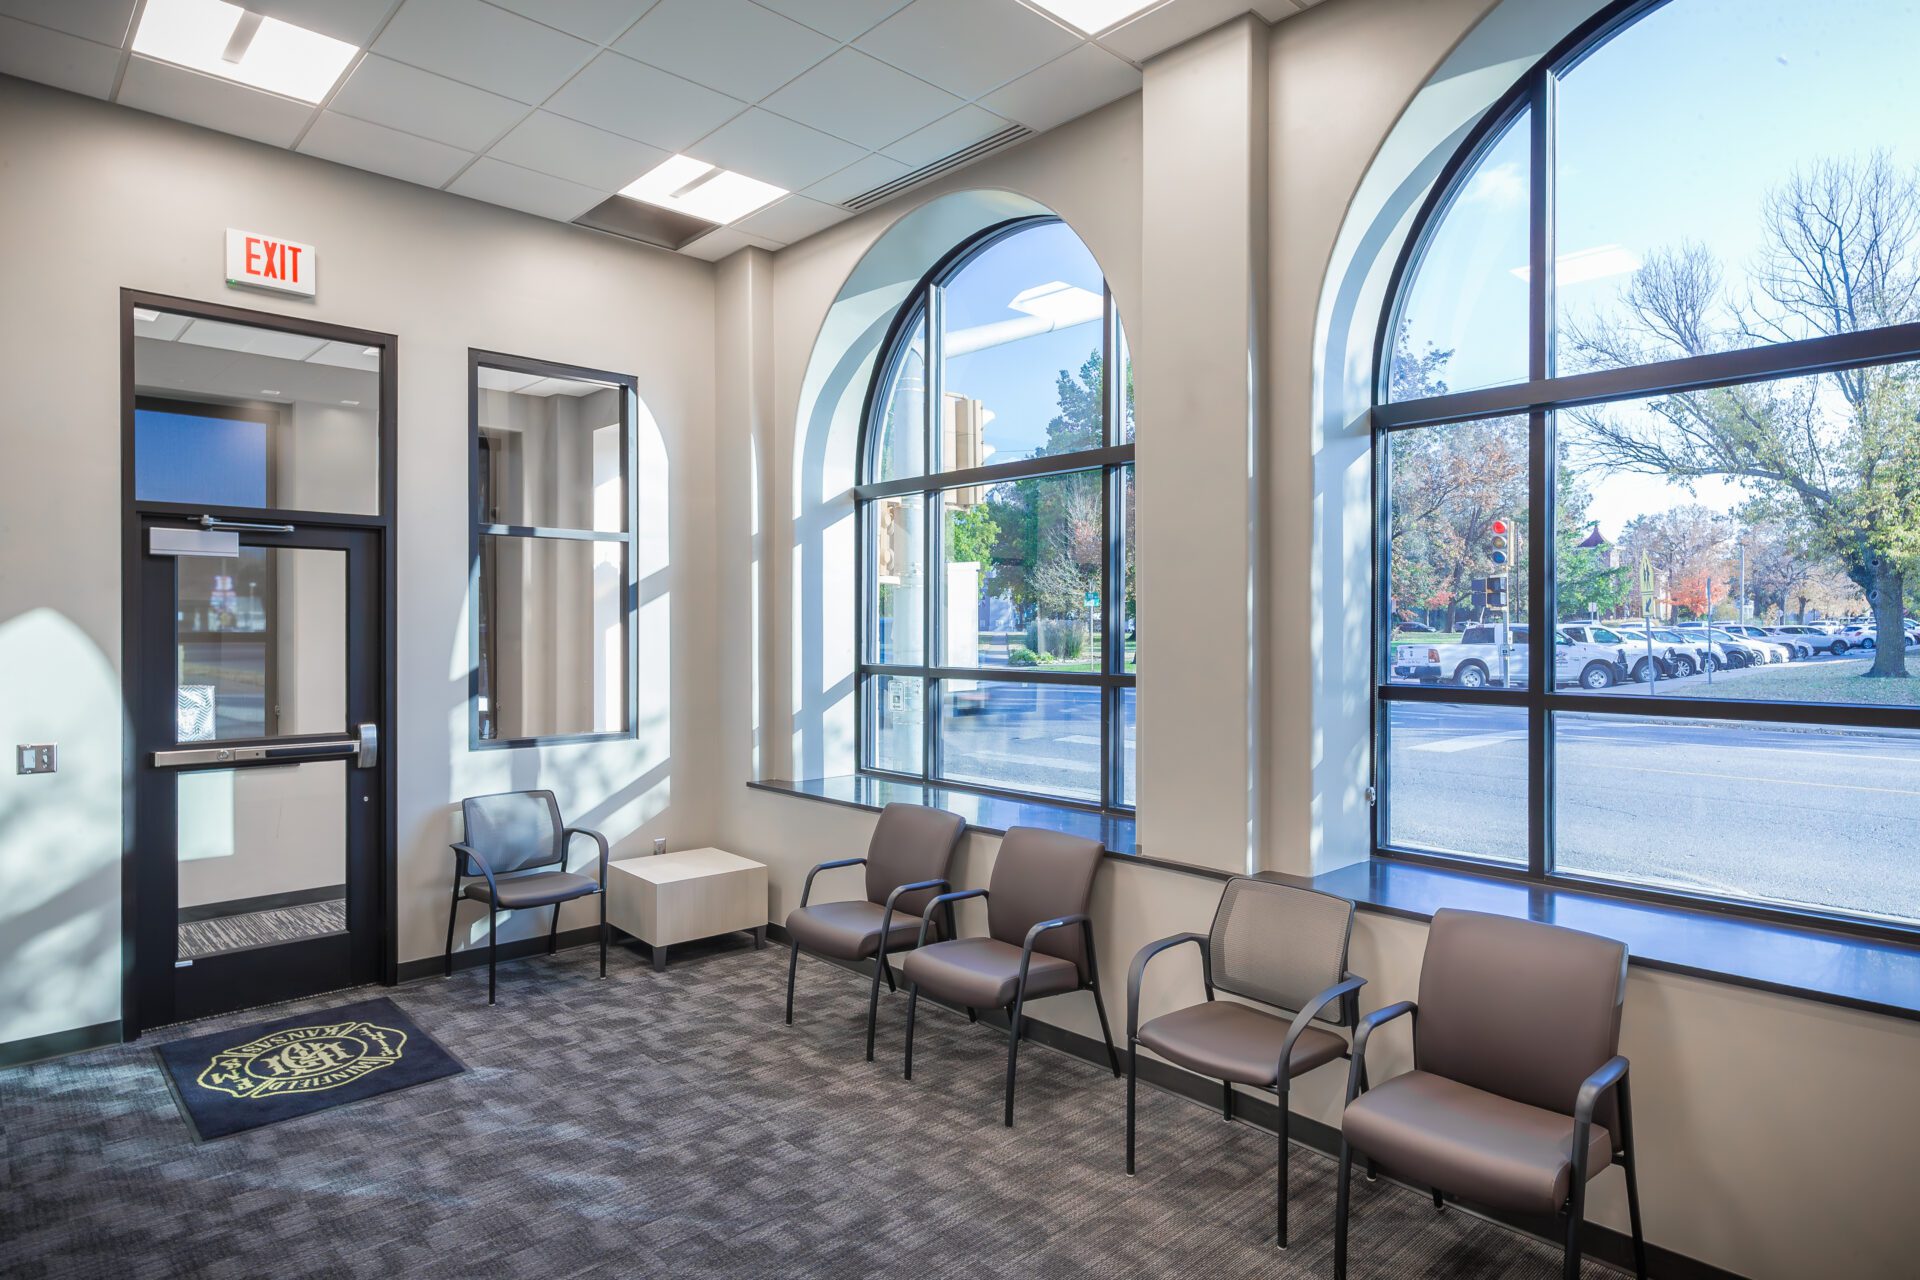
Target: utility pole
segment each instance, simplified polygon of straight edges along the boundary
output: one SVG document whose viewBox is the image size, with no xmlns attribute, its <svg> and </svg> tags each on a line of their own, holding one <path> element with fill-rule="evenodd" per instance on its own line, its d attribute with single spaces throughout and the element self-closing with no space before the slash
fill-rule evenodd
<svg viewBox="0 0 1920 1280">
<path fill-rule="evenodd" d="M 1737 604 L 1737 616 L 1739 624 L 1744 626 L 1747 603 L 1746 570 L 1746 554 L 1743 534 L 1737 543 L 1739 554 L 1739 592 Z"/>
</svg>

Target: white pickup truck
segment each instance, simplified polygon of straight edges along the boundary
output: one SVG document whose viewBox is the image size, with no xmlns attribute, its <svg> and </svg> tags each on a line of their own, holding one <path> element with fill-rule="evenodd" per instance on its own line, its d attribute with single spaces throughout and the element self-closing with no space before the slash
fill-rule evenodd
<svg viewBox="0 0 1920 1280">
<path fill-rule="evenodd" d="M 1525 623 L 1503 627 L 1497 624 L 1477 624 L 1466 627 L 1459 642 L 1439 645 L 1403 644 L 1394 648 L 1391 672 L 1393 679 L 1450 684 L 1465 688 L 1482 688 L 1495 685 L 1522 686 L 1527 682 L 1529 628 Z M 1627 678 L 1627 656 L 1623 647 L 1589 643 L 1557 628 L 1555 636 L 1555 685 L 1576 685 L 1589 690 L 1607 689 Z"/>
</svg>

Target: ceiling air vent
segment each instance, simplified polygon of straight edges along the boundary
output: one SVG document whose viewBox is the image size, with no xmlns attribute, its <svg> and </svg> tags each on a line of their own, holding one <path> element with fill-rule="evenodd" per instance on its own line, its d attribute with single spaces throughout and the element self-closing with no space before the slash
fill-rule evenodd
<svg viewBox="0 0 1920 1280">
<path fill-rule="evenodd" d="M 900 192 L 939 175 L 952 171 L 985 155 L 1031 136 L 1032 130 L 1022 125 L 1014 124 L 1001 131 L 890 181 L 842 201 L 841 207 L 854 211 L 862 210 L 881 202 Z"/>
</svg>

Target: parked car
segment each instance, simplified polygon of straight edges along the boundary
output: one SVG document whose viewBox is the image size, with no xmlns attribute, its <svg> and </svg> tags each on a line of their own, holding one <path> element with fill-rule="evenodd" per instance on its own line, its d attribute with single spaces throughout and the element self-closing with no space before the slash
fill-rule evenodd
<svg viewBox="0 0 1920 1280">
<path fill-rule="evenodd" d="M 1814 626 L 1806 624 L 1780 624 L 1763 629 L 1766 636 L 1792 646 L 1797 656 L 1801 658 L 1811 658 L 1817 649 L 1825 649 L 1827 642 L 1826 633 Z"/>
<path fill-rule="evenodd" d="M 1707 628 L 1697 624 L 1685 624 L 1676 629 L 1689 638 L 1706 638 L 1722 647 L 1722 664 L 1727 668 L 1735 669 L 1766 664 L 1769 660 L 1767 652 L 1758 643 L 1741 636 L 1736 636 L 1720 628 Z"/>
<path fill-rule="evenodd" d="M 1729 624 L 1726 628 L 1729 632 L 1747 639 L 1761 646 L 1766 653 L 1768 662 L 1786 662 L 1798 656 L 1795 647 L 1789 642 L 1768 635 L 1766 629 L 1753 624 Z"/>
<path fill-rule="evenodd" d="M 1628 680 L 1637 683 L 1645 683 L 1675 675 L 1675 669 L 1666 653 L 1656 646 L 1650 656 L 1643 630 L 1624 626 L 1616 631 L 1611 624 L 1604 625 L 1590 621 L 1563 623 L 1559 630 L 1576 642 L 1624 649 Z"/>
<path fill-rule="evenodd" d="M 1527 682 L 1530 628 L 1526 625 L 1478 624 L 1466 627 L 1458 643 L 1427 645 L 1399 645 L 1394 652 L 1391 672 L 1395 679 L 1453 684 L 1465 688 L 1480 688 L 1496 685 L 1518 686 Z M 1627 678 L 1625 648 L 1579 641 L 1562 628 L 1555 630 L 1555 685 L 1574 685 L 1591 690 L 1607 689 Z"/>
<path fill-rule="evenodd" d="M 1671 628 L 1651 627 L 1635 619 L 1620 623 L 1620 632 L 1627 640 L 1630 661 L 1634 653 L 1644 653 L 1651 647 L 1659 674 L 1671 678 L 1683 678 L 1725 666 L 1724 649 L 1701 638 L 1686 636 Z M 1644 674 L 1637 663 L 1632 670 L 1635 680 L 1644 680 Z"/>
</svg>

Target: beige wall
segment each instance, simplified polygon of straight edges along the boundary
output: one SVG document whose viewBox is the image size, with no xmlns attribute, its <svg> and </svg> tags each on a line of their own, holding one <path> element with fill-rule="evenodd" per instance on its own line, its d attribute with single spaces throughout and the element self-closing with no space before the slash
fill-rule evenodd
<svg viewBox="0 0 1920 1280">
<path fill-rule="evenodd" d="M 899 254 L 899 229 L 977 191 L 1055 209 L 1085 238 L 1110 276 L 1134 343 L 1140 410 L 1140 610 L 1160 652 L 1196 654 L 1220 628 L 1267 634 L 1265 665 L 1208 664 L 1220 687 L 1194 698 L 1162 667 L 1141 678 L 1141 829 L 1153 855 L 1231 869 L 1244 863 L 1308 872 L 1365 857 L 1369 730 L 1364 658 L 1369 590 L 1364 513 L 1371 504 L 1365 422 L 1347 394 L 1366 360 L 1343 345 L 1377 315 L 1379 276 L 1354 263 L 1389 251 L 1459 124 L 1594 7 L 1589 0 L 1514 0 L 1449 61 L 1491 0 L 1336 0 L 1264 32 L 1219 31 L 1148 66 L 1144 92 L 777 254 L 736 254 L 720 271 L 721 843 L 770 863 L 773 919 L 794 907 L 807 866 L 864 851 L 872 815 L 744 788 L 748 778 L 795 776 L 812 733 L 830 741 L 812 758 L 851 767 L 831 720 L 808 718 L 821 699 L 850 698 L 850 643 L 837 597 L 811 634 L 807 606 L 847 588 L 800 549 L 817 518 L 842 519 L 853 468 L 851 426 L 819 408 L 817 353 L 849 347 L 837 310 L 872 286 L 867 254 Z M 1631 974 L 1622 1049 L 1634 1059 L 1648 1233 L 1658 1245 L 1754 1277 L 1909 1275 L 1920 1236 L 1904 1206 L 1910 1182 L 1904 1137 L 1920 1120 L 1909 1082 L 1920 1068 L 1920 1026 L 1637 967 Z M 1125 961 L 1149 939 L 1207 926 L 1217 881 L 1111 861 L 1094 886 L 1110 1011 L 1123 1009 Z M 1363 912 L 1352 967 L 1369 977 L 1367 1008 L 1416 994 L 1425 927 Z M 1254 528 L 1256 545 L 1243 552 L 1157 556 L 1222 510 Z M 1144 1016 L 1195 996 L 1192 964 L 1171 961 L 1150 975 Z M 1295 1091 L 1295 1110 L 1332 1124 L 1342 1081 L 1325 1071 Z M 1176 269 L 1252 271 L 1265 253 L 1264 277 L 1181 294 L 1167 279 Z M 1040 1019 L 1097 1036 L 1090 1001 L 1072 996 L 1041 1005 Z M 998 841 L 974 835 L 960 854 L 956 882 L 985 884 Z M 1602 1223 L 1626 1227 L 1618 1176 L 1597 1183 L 1590 1210 Z M 1395 1027 L 1376 1041 L 1376 1076 L 1408 1066 L 1406 1033 Z M 1264 121 L 1184 85 L 1193 81 L 1259 95 Z M 824 874 L 815 895 L 853 896 L 858 877 Z M 882 1016 L 882 1052 L 898 1052 L 898 1007 Z M 1219 604 L 1250 593 L 1258 616 L 1246 620 Z M 1204 165 L 1156 151 L 1184 138 Z M 1256 403 L 1234 414 L 1231 395 L 1251 383 Z M 1249 72 L 1246 55 L 1264 43 L 1264 74 Z M 1177 199 L 1156 174 L 1194 184 Z M 1236 148 L 1263 136 L 1265 153 L 1250 158 Z M 983 913 L 963 909 L 962 929 L 983 927 Z"/>
<path fill-rule="evenodd" d="M 119 1017 L 123 719 L 120 704 L 119 289 L 130 287 L 398 334 L 398 721 L 383 736 L 397 757 L 401 960 L 437 955 L 444 942 L 453 801 L 468 793 L 550 785 L 569 819 L 602 829 L 627 854 L 662 834 L 675 844 L 706 843 L 713 829 L 712 721 L 713 271 L 710 265 L 0 76 L 0 283 L 0 379 L 9 389 L 0 431 L 0 739 L 60 743 L 60 772 L 45 778 L 0 771 L 0 1043 L 113 1021 Z M 512 751 L 467 749 L 468 347 L 637 374 L 639 385 L 640 720 L 634 741 Z M 264 229 L 317 246 L 319 294 L 309 302 L 226 288 L 221 242 L 228 225 Z M 509 922 L 503 937 L 543 930 L 545 919 Z M 591 903 L 568 908 L 569 926 L 592 919 Z"/>
</svg>

